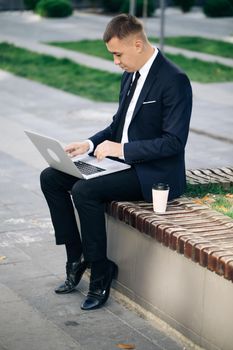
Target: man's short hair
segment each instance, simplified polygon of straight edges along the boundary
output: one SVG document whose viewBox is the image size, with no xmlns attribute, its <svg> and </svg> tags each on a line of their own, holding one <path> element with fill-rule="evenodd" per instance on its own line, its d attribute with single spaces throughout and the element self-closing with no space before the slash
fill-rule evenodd
<svg viewBox="0 0 233 350">
<path fill-rule="evenodd" d="M 144 37 L 144 31 L 142 22 L 134 16 L 133 16 L 129 14 L 121 14 L 116 16 L 108 23 L 108 24 L 104 33 L 103 38 L 104 42 L 107 43 L 114 37 L 116 37 L 119 39 L 123 39 L 127 37 L 132 34 L 134 34 L 141 33 Z"/>
</svg>

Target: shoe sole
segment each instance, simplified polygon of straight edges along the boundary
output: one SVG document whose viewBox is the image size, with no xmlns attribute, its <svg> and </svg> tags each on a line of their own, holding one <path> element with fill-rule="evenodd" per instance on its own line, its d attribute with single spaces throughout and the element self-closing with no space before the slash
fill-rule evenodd
<svg viewBox="0 0 233 350">
<path fill-rule="evenodd" d="M 64 292 L 54 290 L 55 293 L 58 294 L 68 294 L 73 292 L 73 290 L 74 292 L 77 286 L 76 284 L 76 286 L 68 291 L 62 291 Z"/>
</svg>

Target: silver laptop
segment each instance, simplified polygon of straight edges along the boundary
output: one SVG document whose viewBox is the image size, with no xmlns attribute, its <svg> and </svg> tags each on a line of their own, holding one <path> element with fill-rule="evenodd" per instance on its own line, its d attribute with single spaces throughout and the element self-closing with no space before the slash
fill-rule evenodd
<svg viewBox="0 0 233 350">
<path fill-rule="evenodd" d="M 70 158 L 64 150 L 64 149 L 60 142 L 55 139 L 36 133 L 31 131 L 25 130 L 26 135 L 27 135 L 43 157 L 51 167 L 71 175 L 84 179 L 89 179 L 120 171 L 125 170 L 130 168 L 130 165 L 120 162 L 116 161 L 106 158 L 100 161 L 99 161 L 94 157 L 86 154 L 80 157 Z"/>
</svg>

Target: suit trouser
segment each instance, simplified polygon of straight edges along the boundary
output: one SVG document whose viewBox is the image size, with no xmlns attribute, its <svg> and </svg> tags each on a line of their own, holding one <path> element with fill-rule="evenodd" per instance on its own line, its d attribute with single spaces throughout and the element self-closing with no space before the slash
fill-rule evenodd
<svg viewBox="0 0 233 350">
<path fill-rule="evenodd" d="M 143 200 L 140 184 L 134 168 L 88 180 L 79 179 L 75 177 L 51 168 L 46 168 L 41 174 L 41 188 L 47 201 L 50 211 L 51 217 L 55 232 L 56 244 L 68 244 L 73 243 L 80 248 L 79 255 L 83 254 L 86 261 L 92 262 L 104 259 L 107 257 L 106 227 L 105 222 L 105 212 L 106 202 L 114 200 L 120 201 L 129 200 Z M 81 235 L 81 239 L 78 229 L 73 206 L 77 209 L 80 221 Z M 71 194 L 73 199 L 72 204 Z"/>
</svg>

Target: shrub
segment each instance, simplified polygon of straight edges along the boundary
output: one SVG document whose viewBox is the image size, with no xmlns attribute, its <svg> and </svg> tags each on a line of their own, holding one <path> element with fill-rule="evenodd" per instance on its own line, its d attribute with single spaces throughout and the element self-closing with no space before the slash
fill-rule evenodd
<svg viewBox="0 0 233 350">
<path fill-rule="evenodd" d="M 137 0 L 136 3 L 135 15 L 138 17 L 141 17 L 143 14 L 143 0 Z M 147 14 L 148 16 L 152 16 L 155 10 L 155 4 L 154 0 L 148 0 L 147 10 Z M 129 13 L 129 7 L 130 1 L 128 0 L 124 0 L 121 7 L 121 12 Z"/>
<path fill-rule="evenodd" d="M 205 4 L 204 5 L 203 10 L 207 17 L 226 17 L 233 16 L 233 1 L 231 0 L 207 0 Z"/>
<path fill-rule="evenodd" d="M 175 5 L 180 7 L 183 12 L 189 12 L 194 4 L 195 2 L 195 0 L 174 0 L 174 3 Z"/>
<path fill-rule="evenodd" d="M 105 11 L 110 12 L 119 12 L 121 9 L 122 5 L 124 1 L 125 0 L 110 0 L 112 1 L 106 0 L 102 0 L 102 5 Z"/>
<path fill-rule="evenodd" d="M 71 15 L 73 11 L 71 4 L 68 0 L 40 0 L 36 7 L 36 12 L 42 16 L 45 17 L 66 17 Z"/>
<path fill-rule="evenodd" d="M 40 0 L 24 0 L 24 4 L 26 8 L 26 9 L 30 10 L 34 10 L 35 9 L 37 4 L 39 1 Z"/>
</svg>

